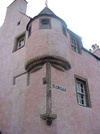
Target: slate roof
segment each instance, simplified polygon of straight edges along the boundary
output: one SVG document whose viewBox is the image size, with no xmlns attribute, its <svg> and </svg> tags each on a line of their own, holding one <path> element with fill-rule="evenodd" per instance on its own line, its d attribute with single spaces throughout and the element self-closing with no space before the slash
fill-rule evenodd
<svg viewBox="0 0 100 134">
<path fill-rule="evenodd" d="M 53 12 L 47 7 L 45 7 L 39 14 L 39 15 L 46 14 L 51 15 L 55 15 L 54 12 Z"/>
<path fill-rule="evenodd" d="M 55 18 L 61 21 L 65 26 L 67 29 L 67 26 L 65 22 L 63 21 L 65 20 L 63 20 L 54 14 L 54 12 L 47 7 L 45 7 L 38 15 L 31 19 L 27 25 L 27 29 L 26 27 L 27 31 L 28 29 L 29 24 L 37 18 L 43 16 L 47 16 Z"/>
</svg>

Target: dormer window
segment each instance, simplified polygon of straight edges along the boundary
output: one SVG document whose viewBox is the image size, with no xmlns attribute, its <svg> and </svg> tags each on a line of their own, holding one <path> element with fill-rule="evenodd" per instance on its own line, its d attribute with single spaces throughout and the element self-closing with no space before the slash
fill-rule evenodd
<svg viewBox="0 0 100 134">
<path fill-rule="evenodd" d="M 46 18 L 42 19 L 40 21 L 40 28 L 43 29 L 50 29 L 51 28 L 50 19 Z"/>
<path fill-rule="evenodd" d="M 79 39 L 75 38 L 77 37 L 71 36 L 71 46 L 72 50 L 78 53 L 81 53 L 80 47 L 80 43 Z"/>
<path fill-rule="evenodd" d="M 77 40 L 73 37 L 71 37 L 71 46 L 73 51 L 78 52 L 78 44 Z"/>
</svg>

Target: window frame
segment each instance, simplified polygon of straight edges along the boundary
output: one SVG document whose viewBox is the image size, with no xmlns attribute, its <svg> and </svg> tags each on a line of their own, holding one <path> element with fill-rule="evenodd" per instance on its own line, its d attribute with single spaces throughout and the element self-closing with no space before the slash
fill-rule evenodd
<svg viewBox="0 0 100 134">
<path fill-rule="evenodd" d="M 72 36 L 71 37 L 71 46 L 72 50 L 78 53 L 78 43 L 76 38 Z"/>
<path fill-rule="evenodd" d="M 40 29 L 51 29 L 51 19 L 49 18 L 41 18 L 40 21 Z M 43 24 L 43 20 L 48 20 L 49 24 L 48 22 L 48 25 L 45 24 L 47 23 Z"/>
<path fill-rule="evenodd" d="M 63 23 L 62 26 L 62 31 L 65 36 L 67 36 L 67 32 L 65 27 Z"/>
<path fill-rule="evenodd" d="M 31 35 L 32 31 L 32 26 L 30 25 L 28 29 L 28 39 Z"/>
<path fill-rule="evenodd" d="M 76 88 L 77 103 L 78 103 L 78 105 L 83 106 L 83 107 L 91 107 L 91 101 L 90 100 L 89 86 L 88 86 L 88 82 L 87 79 L 85 79 L 76 75 L 75 75 L 75 88 Z M 82 91 L 80 92 L 78 91 L 78 89 L 77 89 L 77 82 L 78 82 L 84 85 L 83 87 L 84 87 L 84 89 L 81 88 L 83 90 L 83 92 Z M 84 99 L 81 98 L 79 98 L 79 95 L 83 96 Z M 82 102 L 82 99 L 84 102 Z M 80 100 L 81 100 L 81 101 Z M 81 102 L 81 103 L 80 103 Z"/>
<path fill-rule="evenodd" d="M 79 54 L 81 54 L 82 53 L 81 48 L 81 42 L 79 38 L 78 38 L 74 35 L 70 35 L 70 37 L 71 49 L 75 52 Z M 74 42 L 73 43 L 73 41 L 74 41 Z"/>
<path fill-rule="evenodd" d="M 24 47 L 25 45 L 25 32 L 21 34 L 15 38 L 15 40 L 13 52 L 14 52 Z M 21 41 L 24 37 L 24 42 L 22 46 L 17 46 L 19 45 L 19 41 Z"/>
</svg>

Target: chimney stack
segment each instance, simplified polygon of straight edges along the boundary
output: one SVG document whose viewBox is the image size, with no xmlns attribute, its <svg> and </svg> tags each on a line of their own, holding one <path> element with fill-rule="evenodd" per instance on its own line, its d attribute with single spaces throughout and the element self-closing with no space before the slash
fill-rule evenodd
<svg viewBox="0 0 100 134">
<path fill-rule="evenodd" d="M 100 49 L 99 45 L 95 44 L 93 44 L 92 47 L 92 49 L 88 50 L 95 55 L 100 58 Z"/>
<path fill-rule="evenodd" d="M 99 46 L 96 44 L 92 45 L 92 47 L 93 53 L 99 49 Z"/>
</svg>

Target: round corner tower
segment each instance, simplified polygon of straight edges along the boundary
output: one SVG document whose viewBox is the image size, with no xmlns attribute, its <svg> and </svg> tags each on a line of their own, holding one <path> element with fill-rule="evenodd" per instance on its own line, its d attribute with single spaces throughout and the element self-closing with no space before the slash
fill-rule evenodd
<svg viewBox="0 0 100 134">
<path fill-rule="evenodd" d="M 27 26 L 28 34 L 28 38 L 26 44 L 26 54 L 25 69 L 29 71 L 32 69 L 33 70 L 37 70 L 41 68 L 46 62 L 50 62 L 52 66 L 58 69 L 63 70 L 67 70 L 71 68 L 70 62 L 70 58 L 69 54 L 70 54 L 68 46 L 67 31 L 67 26 L 65 22 L 60 18 L 53 13 L 48 7 L 45 7 L 42 11 L 29 22 Z"/>
</svg>

